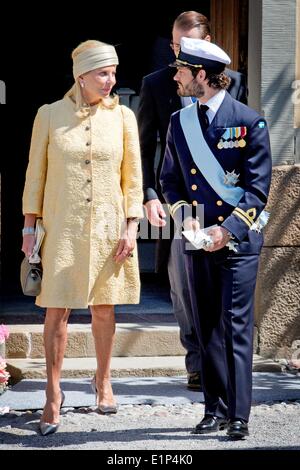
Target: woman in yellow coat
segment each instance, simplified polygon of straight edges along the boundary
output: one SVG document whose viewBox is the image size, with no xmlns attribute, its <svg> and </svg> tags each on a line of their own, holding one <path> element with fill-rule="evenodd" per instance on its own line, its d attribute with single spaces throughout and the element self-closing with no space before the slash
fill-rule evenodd
<svg viewBox="0 0 300 470">
<path fill-rule="evenodd" d="M 110 93 L 116 82 L 115 76 L 118 58 L 114 47 L 97 41 L 85 41 L 72 52 L 74 84 L 62 100 L 41 107 L 38 111 L 33 128 L 29 160 L 23 197 L 23 211 L 25 218 L 22 250 L 29 257 L 34 247 L 34 225 L 37 217 L 42 217 L 46 234 L 42 248 L 43 276 L 41 292 L 35 304 L 47 308 L 44 329 L 44 340 L 47 370 L 46 402 L 40 424 L 40 429 L 43 435 L 56 431 L 59 423 L 59 412 L 63 397 L 59 382 L 67 337 L 67 322 L 71 309 L 90 307 L 92 315 L 92 327 L 97 359 L 97 371 L 93 380 L 101 413 L 116 412 L 117 408 L 110 382 L 110 365 L 115 329 L 114 304 L 133 304 L 139 302 L 140 288 L 136 243 L 137 223 L 139 218 L 143 217 L 142 202 L 142 182 L 138 135 L 135 117 L 131 110 L 118 104 L 117 97 L 111 98 Z"/>
</svg>

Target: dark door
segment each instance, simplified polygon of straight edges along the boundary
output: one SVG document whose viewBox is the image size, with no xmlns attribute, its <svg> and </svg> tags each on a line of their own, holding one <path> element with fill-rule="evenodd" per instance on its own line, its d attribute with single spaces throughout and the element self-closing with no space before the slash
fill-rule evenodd
<svg viewBox="0 0 300 470">
<path fill-rule="evenodd" d="M 117 45 L 120 62 L 117 75 L 118 87 L 130 87 L 138 94 L 142 76 L 168 63 L 170 57 L 169 42 L 172 24 L 177 15 L 183 11 L 196 10 L 210 17 L 210 0 L 201 1 L 174 1 L 166 5 L 167 11 L 161 11 L 161 2 L 140 3 L 140 7 L 133 8 L 130 2 L 125 2 L 125 6 L 103 7 L 94 2 L 79 9 L 74 3 L 68 14 L 62 18 L 60 10 L 50 2 L 37 4 L 33 15 L 26 2 L 26 11 L 17 10 L 22 22 L 10 34 L 6 33 L 1 42 L 7 46 L 1 58 L 0 80 L 5 82 L 7 95 L 6 104 L 0 106 L 1 119 L 2 201 L 2 244 L 1 249 L 2 285 L 5 294 L 20 293 L 19 276 L 19 266 L 23 256 L 20 250 L 21 244 L 21 230 L 23 223 L 21 203 L 33 119 L 39 106 L 60 99 L 72 84 L 71 51 L 81 42 L 88 39 L 97 39 Z M 6 15 L 8 25 L 13 23 L 13 12 Z"/>
</svg>

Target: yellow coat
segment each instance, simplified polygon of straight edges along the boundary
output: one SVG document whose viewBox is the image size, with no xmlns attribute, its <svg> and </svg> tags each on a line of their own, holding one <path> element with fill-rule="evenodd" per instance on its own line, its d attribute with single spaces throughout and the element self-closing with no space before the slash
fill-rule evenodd
<svg viewBox="0 0 300 470">
<path fill-rule="evenodd" d="M 140 285 L 137 252 L 136 248 L 132 258 L 128 258 L 121 264 L 117 264 L 113 259 L 119 241 L 122 225 L 127 217 L 143 217 L 142 200 L 142 180 L 138 134 L 135 116 L 130 109 L 119 105 L 112 109 L 107 109 L 100 105 L 91 107 L 85 118 L 79 118 L 75 113 L 75 105 L 69 97 L 40 108 L 34 122 L 29 160 L 23 197 L 23 213 L 33 213 L 42 217 L 46 233 L 42 248 L 43 277 L 41 294 L 36 298 L 36 304 L 43 307 L 85 308 L 89 305 L 139 303 Z"/>
</svg>

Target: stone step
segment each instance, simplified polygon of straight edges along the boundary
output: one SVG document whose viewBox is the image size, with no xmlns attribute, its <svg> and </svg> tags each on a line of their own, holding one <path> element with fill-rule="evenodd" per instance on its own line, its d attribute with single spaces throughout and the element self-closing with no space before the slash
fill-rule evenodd
<svg viewBox="0 0 300 470">
<path fill-rule="evenodd" d="M 179 340 L 179 329 L 177 323 L 143 323 L 123 323 L 117 324 L 115 344 L 113 352 L 113 357 L 118 357 L 161 356 L 180 356 L 186 354 Z M 43 335 L 43 325 L 38 324 L 28 325 L 9 325 L 10 336 L 6 343 L 6 356 L 8 359 L 15 358 L 20 358 L 40 359 L 44 358 Z M 68 341 L 65 356 L 67 358 L 84 358 L 95 357 L 94 343 L 90 324 L 68 324 Z"/>
<path fill-rule="evenodd" d="M 113 357 L 112 362 L 111 369 L 113 377 L 145 377 L 186 375 L 184 356 L 162 356 L 144 357 L 140 356 L 138 357 Z M 12 377 L 14 383 L 24 379 L 46 378 L 45 359 L 34 359 L 26 358 L 24 359 L 7 359 L 8 370 Z M 69 378 L 92 377 L 96 368 L 96 358 L 65 358 L 63 363 L 62 374 L 62 378 Z M 265 359 L 257 355 L 254 355 L 253 362 L 253 372 L 281 372 L 281 365 L 269 359 Z"/>
<path fill-rule="evenodd" d="M 112 357 L 111 372 L 113 377 L 118 377 L 135 376 L 139 377 L 154 376 L 169 376 L 185 374 L 185 365 L 184 356 L 168 356 L 140 357 Z M 28 358 L 24 359 L 7 359 L 7 368 L 13 379 L 13 383 L 23 379 L 42 378 L 46 378 L 46 370 L 45 359 L 33 359 Z M 65 358 L 63 362 L 62 377 L 67 378 L 92 377 L 96 369 L 96 361 L 95 357 L 86 357 L 84 358 Z"/>
</svg>

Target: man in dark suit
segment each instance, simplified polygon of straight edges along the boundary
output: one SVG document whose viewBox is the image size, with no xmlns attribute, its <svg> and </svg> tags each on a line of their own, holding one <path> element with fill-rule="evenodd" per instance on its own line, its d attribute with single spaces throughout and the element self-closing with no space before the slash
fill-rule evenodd
<svg viewBox="0 0 300 470">
<path fill-rule="evenodd" d="M 164 219 L 166 214 L 162 205 L 164 201 L 158 179 L 165 149 L 167 131 L 171 114 L 192 102 L 190 97 L 178 97 L 176 84 L 173 79 L 174 75 L 174 69 L 167 67 L 144 77 L 141 89 L 138 116 L 144 187 L 144 202 L 148 219 L 154 226 L 163 227 L 166 223 Z M 157 244 L 156 257 L 156 271 L 160 272 L 164 266 L 168 266 L 172 301 L 174 313 L 180 328 L 180 339 L 187 352 L 186 357 L 186 367 L 188 374 L 188 388 L 195 390 L 200 390 L 199 355 L 199 350 L 191 317 L 191 307 L 187 291 L 187 283 L 182 260 L 180 243 L 176 240 L 160 239 Z M 185 12 L 178 16 L 173 25 L 171 46 L 176 56 L 179 51 L 179 43 L 182 36 L 199 38 L 210 41 L 210 28 L 208 20 L 205 16 L 193 11 Z M 245 103 L 247 99 L 247 89 L 244 75 L 232 70 L 226 70 L 231 79 L 228 91 L 235 98 Z M 157 170 L 155 172 L 155 157 L 157 142 L 157 134 L 159 134 L 161 149 Z"/>
<path fill-rule="evenodd" d="M 195 429 L 196 433 L 204 434 L 228 428 L 227 433 L 231 438 L 238 439 L 248 435 L 248 421 L 251 407 L 253 320 L 253 303 L 259 255 L 263 242 L 261 230 L 267 217 L 263 210 L 267 200 L 271 177 L 271 157 L 268 132 L 266 122 L 257 112 L 233 99 L 226 90 L 228 78 L 223 72 L 230 59 L 224 51 L 214 44 L 202 40 L 182 37 L 180 52 L 175 63 L 177 70 L 175 78 L 180 96 L 195 96 L 198 101 L 172 114 L 167 137 L 166 149 L 160 177 L 162 192 L 178 229 L 182 227 L 195 235 L 201 226 L 201 221 L 211 237 L 211 242 L 205 249 L 191 250 L 184 240 L 180 240 L 187 253 L 183 255 L 187 276 L 194 323 L 200 349 L 202 386 L 205 399 L 205 416 Z M 202 206 L 203 212 L 196 210 Z"/>
</svg>

